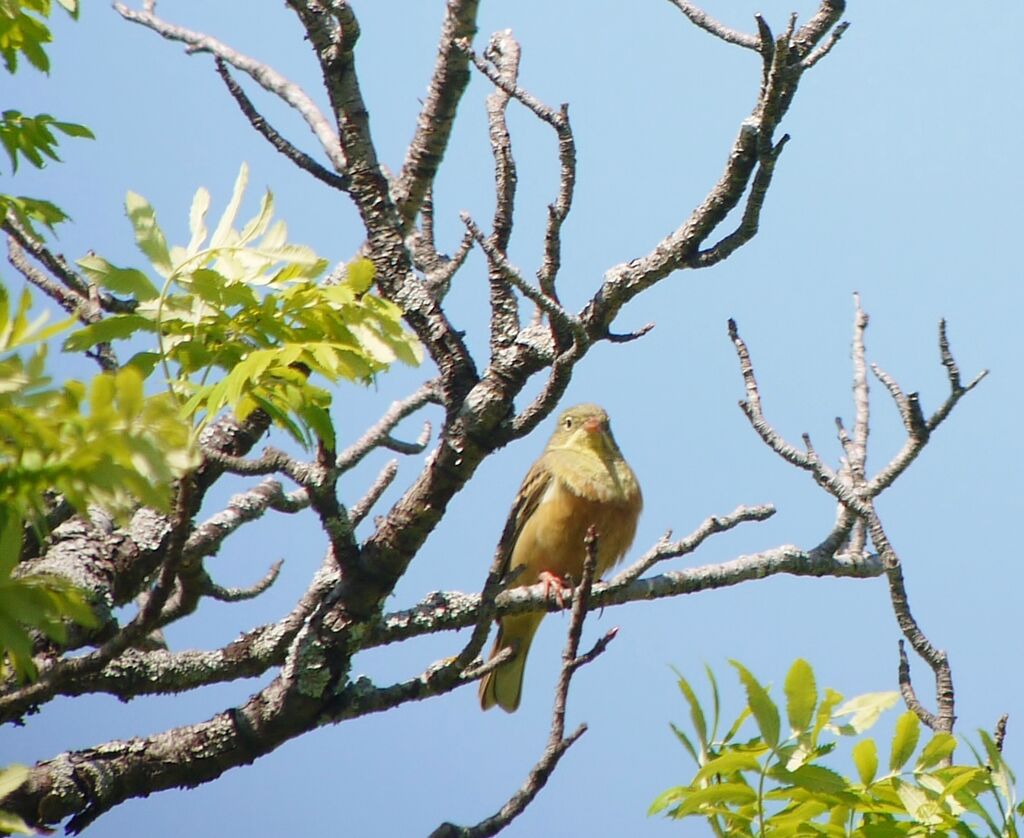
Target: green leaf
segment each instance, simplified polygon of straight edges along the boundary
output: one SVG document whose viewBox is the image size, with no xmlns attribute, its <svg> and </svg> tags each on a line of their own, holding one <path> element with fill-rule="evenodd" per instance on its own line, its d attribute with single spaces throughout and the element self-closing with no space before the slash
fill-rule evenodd
<svg viewBox="0 0 1024 838">
<path fill-rule="evenodd" d="M 53 126 L 61 131 L 68 136 L 78 138 L 95 139 L 95 136 L 89 128 L 81 124 L 58 121 L 54 121 Z"/>
<path fill-rule="evenodd" d="M 191 256 L 197 253 L 205 240 L 208 233 L 205 223 L 205 218 L 211 203 L 211 197 L 209 191 L 201 186 L 194 195 L 189 214 L 189 228 L 191 237 L 187 247 L 187 255 Z"/>
<path fill-rule="evenodd" d="M 696 785 L 709 778 L 719 775 L 729 777 L 734 774 L 745 771 L 760 772 L 761 767 L 757 758 L 751 753 L 733 750 L 729 750 L 705 763 L 694 777 L 693 784 Z"/>
<path fill-rule="evenodd" d="M 739 661 L 729 660 L 730 664 L 737 670 L 746 692 L 749 706 L 764 740 L 773 749 L 777 747 L 780 740 L 780 720 L 778 708 L 770 698 L 766 690 L 749 671 Z"/>
<path fill-rule="evenodd" d="M 802 733 L 809 727 L 817 702 L 817 690 L 813 671 L 810 665 L 803 659 L 797 659 L 791 667 L 787 675 L 784 687 L 787 703 L 787 714 L 791 728 L 794 734 Z"/>
<path fill-rule="evenodd" d="M 346 265 L 346 275 L 345 282 L 357 295 L 362 294 L 369 290 L 373 282 L 375 274 L 375 267 L 369 259 L 359 258 L 352 261 Z"/>
<path fill-rule="evenodd" d="M 916 762 L 915 771 L 927 770 L 953 754 L 957 744 L 956 738 L 950 733 L 936 733 L 923 748 Z"/>
<path fill-rule="evenodd" d="M 218 248 L 229 244 L 233 244 L 236 238 L 232 230 L 248 181 L 248 164 L 242 163 L 234 184 L 232 195 L 226 208 L 219 221 L 210 241 L 210 248 Z"/>
<path fill-rule="evenodd" d="M 986 753 L 992 782 L 1012 808 L 1016 801 L 1016 797 L 1014 789 L 1015 779 L 1001 752 L 995 743 L 992 737 L 987 731 L 979 729 L 979 735 Z"/>
<path fill-rule="evenodd" d="M 895 705 L 899 699 L 899 692 L 882 692 L 868 693 L 852 698 L 837 708 L 833 714 L 832 720 L 847 715 L 851 716 L 850 721 L 841 725 L 829 725 L 833 730 L 842 735 L 857 735 L 870 728 L 877 720 L 882 712 Z"/>
<path fill-rule="evenodd" d="M 873 739 L 868 738 L 860 741 L 853 747 L 851 755 L 858 773 L 861 783 L 866 786 L 870 785 L 874 780 L 877 773 L 878 759 L 877 748 Z"/>
<path fill-rule="evenodd" d="M 39 834 L 27 824 L 20 816 L 8 811 L 0 810 L 0 830 L 4 833 L 34 835 Z"/>
<path fill-rule="evenodd" d="M 701 758 L 693 744 L 687 735 L 679 728 L 674 724 L 670 723 L 670 727 L 677 738 L 687 751 L 698 766 L 701 766 Z"/>
<path fill-rule="evenodd" d="M 678 818 L 697 812 L 703 807 L 707 805 L 732 804 L 745 805 L 754 803 L 757 799 L 757 792 L 745 783 L 730 782 L 732 783 L 716 783 L 702 789 L 696 789 L 687 794 L 685 800 L 673 815 Z"/>
<path fill-rule="evenodd" d="M 9 576 L 19 562 L 23 538 L 23 519 L 19 510 L 12 505 L 0 506 L 0 578 Z"/>
<path fill-rule="evenodd" d="M 648 816 L 657 814 L 668 806 L 685 798 L 688 788 L 679 786 L 667 789 L 657 796 L 650 806 L 647 812 Z"/>
<path fill-rule="evenodd" d="M 154 268 L 161 276 L 168 277 L 173 269 L 165 237 L 157 222 L 154 209 L 143 197 L 129 190 L 125 202 L 126 210 L 135 234 L 136 243 L 150 261 Z"/>
<path fill-rule="evenodd" d="M 155 325 L 152 320 L 138 314 L 127 314 L 123 315 L 111 315 L 101 320 L 83 327 L 68 337 L 63 344 L 64 350 L 70 352 L 86 350 L 100 343 L 105 343 L 119 339 L 125 339 L 140 331 L 155 331 Z"/>
<path fill-rule="evenodd" d="M 693 689 L 685 677 L 676 671 L 677 679 L 677 685 L 682 693 L 689 707 L 691 721 L 701 746 L 701 754 L 706 753 L 708 743 L 706 719 L 699 701 Z"/>
<path fill-rule="evenodd" d="M 125 269 L 114 266 L 101 257 L 90 255 L 78 260 L 77 264 L 95 281 L 116 294 L 126 294 L 140 301 L 156 299 L 160 292 L 143 272 L 133 269 Z"/>
<path fill-rule="evenodd" d="M 892 741 L 889 765 L 890 770 L 894 772 L 901 770 L 912 755 L 917 746 L 920 732 L 920 722 L 918 718 L 913 712 L 907 711 L 900 716 L 896 723 L 894 736 Z"/>
<path fill-rule="evenodd" d="M 935 812 L 935 808 L 923 790 L 895 777 L 892 782 L 895 790 L 907 813 L 916 821 L 930 825 L 937 825 L 943 821 Z"/>
<path fill-rule="evenodd" d="M 847 781 L 839 774 L 823 766 L 813 765 L 805 765 L 794 771 L 788 773 L 786 779 L 790 782 L 802 788 L 812 792 L 833 795 L 847 791 L 849 787 Z"/>
</svg>

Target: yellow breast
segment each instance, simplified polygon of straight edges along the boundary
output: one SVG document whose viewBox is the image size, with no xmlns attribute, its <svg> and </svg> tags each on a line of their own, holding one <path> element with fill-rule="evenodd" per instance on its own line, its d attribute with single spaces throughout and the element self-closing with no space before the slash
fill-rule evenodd
<svg viewBox="0 0 1024 838">
<path fill-rule="evenodd" d="M 525 571 L 517 578 L 516 585 L 528 585 L 536 582 L 539 574 L 545 571 L 578 582 L 581 577 L 585 551 L 584 540 L 589 526 L 595 526 L 598 537 L 598 553 L 597 572 L 599 576 L 619 561 L 632 543 L 642 503 L 642 498 L 631 471 L 623 464 L 629 476 L 615 475 L 613 479 L 596 480 L 585 475 L 572 486 L 560 477 L 554 477 L 533 513 L 523 526 L 512 552 L 512 567 L 525 566 Z M 600 485 L 601 491 L 592 490 L 594 485 Z"/>
</svg>

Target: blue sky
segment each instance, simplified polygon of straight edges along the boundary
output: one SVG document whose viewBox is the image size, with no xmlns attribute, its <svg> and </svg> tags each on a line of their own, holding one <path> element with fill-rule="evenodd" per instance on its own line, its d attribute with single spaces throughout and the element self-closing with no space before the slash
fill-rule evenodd
<svg viewBox="0 0 1024 838">
<path fill-rule="evenodd" d="M 565 402 L 598 401 L 609 410 L 620 446 L 639 475 L 646 501 L 633 556 L 671 527 L 678 535 L 741 504 L 775 503 L 776 518 L 715 538 L 685 564 L 706 564 L 785 543 L 811 547 L 829 530 L 834 505 L 812 482 L 762 446 L 735 404 L 744 391 L 724 324 L 735 317 L 754 357 L 768 419 L 794 443 L 804 431 L 835 462 L 834 416 L 851 419 L 849 347 L 855 290 L 869 313 L 868 354 L 932 411 L 946 395 L 935 330 L 942 316 L 965 377 L 986 366 L 993 372 L 960 406 L 878 508 L 904 564 L 912 607 L 927 634 L 951 655 L 962 733 L 1011 713 L 1007 754 L 1024 771 L 1024 735 L 1020 734 L 1019 516 L 1021 447 L 1018 332 L 1024 300 L 1019 263 L 1022 105 L 1021 3 L 995 0 L 971 16 L 960 5 L 850 2 L 851 28 L 834 52 L 807 76 L 782 130 L 790 133 L 755 241 L 713 269 L 673 275 L 622 311 L 619 331 L 658 324 L 641 342 L 595 348 L 577 370 Z M 703 826 L 673 824 L 644 814 L 655 794 L 692 776 L 667 723 L 687 718 L 670 666 L 696 679 L 705 661 L 717 670 L 735 709 L 740 695 L 725 661 L 737 657 L 764 680 L 780 684 L 793 658 L 808 658 L 820 681 L 847 694 L 895 688 L 897 630 L 883 582 L 775 578 L 727 590 L 606 610 L 588 623 L 589 638 L 617 624 L 621 633 L 602 658 L 579 674 L 570 697 L 569 725 L 590 724 L 537 800 L 505 835 L 701 835 Z M 561 293 L 568 305 L 582 304 L 610 266 L 644 253 L 680 223 L 718 177 L 737 127 L 755 101 L 760 70 L 755 55 L 700 33 L 666 0 L 639 2 L 483 3 L 478 49 L 493 30 L 510 28 L 522 45 L 521 84 L 550 104 L 569 101 L 580 161 L 576 206 L 565 228 Z M 333 260 L 350 258 L 362 240 L 356 215 L 344 197 L 294 169 L 249 129 L 204 56 L 192 56 L 88 0 L 79 24 L 57 22 L 49 79 L 25 69 L 6 90 L 3 105 L 87 123 L 98 139 L 63 143 L 63 164 L 6 179 L 3 191 L 51 197 L 74 217 L 57 244 L 71 258 L 93 249 L 116 263 L 143 266 L 122 209 L 126 189 L 148 197 L 173 241 L 184 240 L 190 195 L 203 184 L 222 207 L 241 162 L 251 165 L 250 209 L 264 186 L 272 189 L 292 237 Z M 549 616 L 534 645 L 518 714 L 480 713 L 473 689 L 314 733 L 194 791 L 168 792 L 118 807 L 92 829 L 105 836 L 190 834 L 425 835 L 444 819 L 467 824 L 492 813 L 519 785 L 544 745 L 566 619 Z M 442 3 L 354 2 L 364 32 L 356 55 L 380 157 L 397 170 L 430 76 Z M 478 590 L 519 480 L 546 440 L 551 423 L 487 460 L 420 553 L 389 606 L 407 607 L 431 590 Z M 265 518 L 208 563 L 221 584 L 250 584 L 280 557 L 286 565 L 278 585 L 253 604 L 207 606 L 168 634 L 173 648 L 211 648 L 286 612 L 320 562 L 323 545 L 311 518 Z M 63 751 L 203 720 L 260 689 L 259 679 L 188 695 L 121 703 L 99 697 L 54 702 L 24 729 L 0 731 L 2 761 L 33 761 Z M 296 80 L 321 103 L 316 64 L 296 22 L 280 2 L 163 0 L 158 11 L 171 21 L 209 32 Z M 478 75 L 470 86 L 436 192 L 440 244 L 455 249 L 463 209 L 487 226 L 494 198 L 483 103 L 490 86 Z M 551 131 L 515 107 L 509 119 L 519 171 L 519 216 L 510 256 L 527 276 L 538 266 L 545 206 L 555 195 L 558 159 Z M 382 683 L 408 676 L 461 647 L 464 637 L 444 635 L 359 655 L 354 668 Z M 395 398 L 413 390 L 423 371 L 395 370 L 374 389 L 336 394 L 340 440 L 351 440 Z M 474 255 L 450 294 L 452 318 L 482 359 L 486 345 L 486 269 Z M 812 1 L 717 2 L 704 6 L 730 24 L 750 31 L 757 10 L 779 31 L 792 9 L 807 17 Z M 902 426 L 884 390 L 874 383 L 870 468 L 878 469 L 902 444 Z M 248 88 L 267 117 L 301 147 L 317 150 L 304 124 L 271 99 Z M 356 500 L 388 457 L 381 454 L 343 482 L 344 501 Z M 406 459 L 385 503 L 414 477 L 422 457 Z M 914 666 L 920 696 L 931 694 L 927 669 Z M 212 513 L 240 483 L 209 500 Z M 83 375 L 80 363 L 58 360 L 70 374 Z"/>
</svg>

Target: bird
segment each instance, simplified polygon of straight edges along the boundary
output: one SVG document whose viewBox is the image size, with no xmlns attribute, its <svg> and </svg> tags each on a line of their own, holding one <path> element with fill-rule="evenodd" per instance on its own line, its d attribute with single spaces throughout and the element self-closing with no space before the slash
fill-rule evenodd
<svg viewBox="0 0 1024 838">
<path fill-rule="evenodd" d="M 606 411 L 596 404 L 579 404 L 564 410 L 544 451 L 528 471 L 517 494 L 499 544 L 500 551 L 506 558 L 503 579 L 514 575 L 514 586 L 527 586 L 542 582 L 556 585 L 556 595 L 565 586 L 567 577 L 579 582 L 586 551 L 584 540 L 591 525 L 597 532 L 597 577 L 620 561 L 633 542 L 643 502 L 638 480 L 615 442 Z M 520 704 L 525 663 L 535 633 L 543 617 L 542 612 L 499 617 L 497 635 L 489 660 L 507 648 L 513 649 L 511 658 L 486 674 L 480 681 L 479 694 L 483 711 L 498 705 L 511 714 Z"/>
</svg>

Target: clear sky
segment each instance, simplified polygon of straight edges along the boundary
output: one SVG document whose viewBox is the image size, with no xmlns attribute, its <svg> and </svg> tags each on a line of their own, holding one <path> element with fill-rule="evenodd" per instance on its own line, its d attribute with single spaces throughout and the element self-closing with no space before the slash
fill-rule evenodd
<svg viewBox="0 0 1024 838">
<path fill-rule="evenodd" d="M 1010 713 L 1009 758 L 1024 772 L 1020 623 L 1021 397 L 1018 335 L 1024 297 L 1019 257 L 1024 6 L 1014 0 L 992 0 L 979 7 L 908 0 L 898 3 L 850 2 L 851 29 L 831 55 L 808 74 L 782 130 L 790 132 L 756 239 L 719 267 L 674 275 L 622 311 L 619 331 L 658 324 L 641 342 L 595 348 L 578 369 L 564 403 L 599 401 L 609 410 L 620 446 L 638 473 L 646 500 L 633 557 L 671 527 L 678 535 L 741 504 L 775 503 L 777 517 L 716 538 L 686 564 L 704 564 L 787 543 L 811 547 L 830 529 L 834 505 L 812 482 L 762 446 L 735 404 L 744 393 L 724 324 L 735 316 L 754 356 L 768 418 L 794 443 L 807 430 L 821 453 L 836 461 L 833 417 L 851 418 L 849 348 L 854 290 L 871 316 L 867 353 L 932 411 L 947 394 L 936 345 L 936 323 L 943 316 L 964 375 L 991 367 L 991 376 L 957 408 L 913 467 L 879 502 L 884 523 L 903 558 L 912 607 L 931 640 L 951 654 L 962 733 Z M 588 623 L 587 638 L 618 624 L 619 638 L 572 685 L 568 724 L 590 724 L 534 804 L 506 835 L 702 835 L 704 828 L 644 816 L 659 791 L 690 779 L 692 767 L 667 726 L 687 719 L 670 666 L 698 680 L 705 661 L 718 670 L 734 712 L 740 693 L 725 661 L 732 656 L 777 686 L 798 655 L 812 662 L 820 682 L 848 694 L 896 688 L 896 628 L 883 582 L 774 578 L 727 590 L 606 610 Z M 696 30 L 667 0 L 520 2 L 482 4 L 478 50 L 493 30 L 510 28 L 523 46 L 521 82 L 549 104 L 569 101 L 578 146 L 579 185 L 565 237 L 562 297 L 574 306 L 586 300 L 609 266 L 645 253 L 687 215 L 719 175 L 733 136 L 755 100 L 760 71 L 755 55 Z M 212 63 L 123 20 L 105 4 L 86 0 L 79 24 L 57 23 L 50 78 L 25 70 L 5 85 L 4 106 L 87 123 L 98 139 L 63 143 L 64 163 L 4 180 L 3 191 L 51 197 L 73 216 L 58 245 L 71 258 L 93 249 L 116 263 L 143 266 L 122 209 L 126 189 L 147 196 L 174 242 L 184 240 L 190 195 L 205 184 L 222 207 L 241 162 L 251 165 L 250 209 L 264 185 L 273 190 L 292 237 L 333 260 L 350 258 L 362 237 L 346 198 L 294 169 L 249 128 L 213 71 Z M 199 789 L 132 801 L 101 818 L 91 832 L 104 836 L 199 836 L 227 834 L 392 836 L 426 834 L 445 819 L 469 824 L 493 812 L 518 787 L 544 745 L 567 618 L 548 617 L 534 645 L 519 713 L 480 713 L 474 688 L 310 734 Z M 442 2 L 354 2 L 364 32 L 356 55 L 380 156 L 397 170 L 432 68 Z M 518 483 L 550 432 L 551 422 L 488 460 L 422 550 L 388 607 L 406 608 L 431 590 L 478 591 Z M 280 557 L 286 568 L 277 586 L 253 604 L 207 604 L 167 636 L 173 648 L 211 648 L 287 611 L 319 563 L 324 545 L 311 519 L 269 517 L 229 544 L 207 567 L 221 584 L 250 584 Z M 243 700 L 267 680 L 257 679 L 189 695 L 122 703 L 98 697 L 54 702 L 23 729 L 0 729 L 0 761 L 34 761 L 66 750 L 196 722 Z M 166 18 L 216 35 L 302 84 L 322 103 L 315 60 L 283 2 L 164 0 L 157 8 Z M 490 85 L 474 78 L 435 194 L 442 247 L 455 249 L 463 209 L 487 226 L 494 201 L 483 102 Z M 511 108 L 522 208 L 510 256 L 530 276 L 539 262 L 544 206 L 555 195 L 557 164 L 553 135 L 520 109 Z M 354 669 L 382 684 L 408 676 L 460 648 L 465 636 L 443 635 L 358 656 Z M 341 441 L 351 440 L 394 399 L 412 390 L 425 372 L 400 370 L 369 391 L 340 390 L 336 400 Z M 486 343 L 486 270 L 474 256 L 451 292 L 452 316 L 482 360 Z M 707 10 L 751 32 L 757 10 L 779 31 L 792 9 L 806 19 L 812 0 L 708 0 Z M 902 443 L 902 427 L 886 393 L 876 382 L 869 468 L 880 468 Z M 279 129 L 312 153 L 316 144 L 299 120 L 250 85 L 254 99 Z M 388 456 L 380 455 L 344 481 L 344 501 L 356 500 Z M 416 475 L 422 456 L 404 462 L 389 500 Z M 928 671 L 915 664 L 918 693 L 931 705 Z"/>
</svg>

